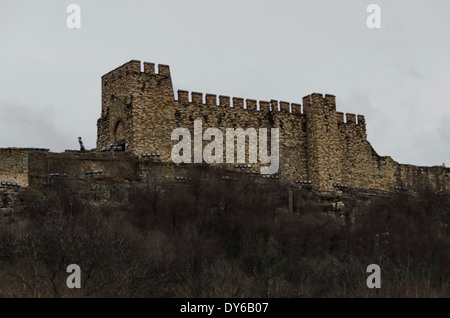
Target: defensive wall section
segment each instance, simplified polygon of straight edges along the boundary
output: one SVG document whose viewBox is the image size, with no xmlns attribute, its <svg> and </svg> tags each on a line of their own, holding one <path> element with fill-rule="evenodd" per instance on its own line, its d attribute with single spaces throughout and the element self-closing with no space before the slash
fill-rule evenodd
<svg viewBox="0 0 450 318">
<path fill-rule="evenodd" d="M 169 66 L 132 60 L 102 76 L 102 103 L 101 116 L 97 121 L 97 149 L 90 151 L 67 151 L 63 153 L 52 153 L 47 149 L 25 148 L 0 148 L 0 182 L 24 186 L 45 184 L 60 178 L 75 178 L 94 177 L 100 175 L 113 178 L 120 175 L 132 180 L 141 180 L 153 177 L 168 180 L 182 178 L 186 165 L 173 163 L 171 155 L 173 146 L 178 142 L 170 137 L 176 128 L 186 128 L 193 134 L 195 120 L 202 120 L 202 131 L 208 128 L 218 128 L 224 133 L 223 148 L 225 157 L 225 133 L 228 128 L 241 128 L 246 132 L 266 128 L 269 150 L 271 128 L 279 128 L 279 170 L 271 177 L 287 185 L 296 185 L 300 182 L 307 182 L 314 189 L 321 191 L 332 191 L 344 185 L 348 188 L 386 191 L 390 192 L 407 189 L 415 193 L 428 186 L 437 191 L 450 191 L 450 169 L 442 166 L 424 167 L 396 163 L 391 157 L 378 155 L 367 139 L 365 116 L 349 113 L 345 114 L 336 110 L 336 99 L 334 95 L 313 93 L 302 98 L 301 102 L 289 102 L 274 100 L 264 101 L 253 99 L 179 90 L 175 94 Z M 245 138 L 246 154 L 244 162 L 237 162 L 236 151 L 233 163 L 220 163 L 229 171 L 249 174 L 261 178 L 259 161 L 250 165 L 248 152 L 250 138 Z M 121 147 L 121 152 L 112 151 L 117 147 Z M 211 141 L 202 141 L 203 147 Z M 194 146 L 190 156 L 194 158 Z"/>
<path fill-rule="evenodd" d="M 123 141 L 125 145 L 125 151 L 132 153 L 139 157 L 146 153 L 159 153 L 163 162 L 171 162 L 171 149 L 178 142 L 171 140 L 171 132 L 177 128 L 188 128 L 192 133 L 194 129 L 194 120 L 202 120 L 202 129 L 217 128 L 224 132 L 229 128 L 241 128 L 245 130 L 249 128 L 279 128 L 280 166 L 277 174 L 282 182 L 293 183 L 298 180 L 309 180 L 315 188 L 328 191 L 337 185 L 366 189 L 378 189 L 386 191 L 393 191 L 397 188 L 414 190 L 426 186 L 431 186 L 437 190 L 449 190 L 450 176 L 450 169 L 443 167 L 420 167 L 399 164 L 390 157 L 379 156 L 367 140 L 365 116 L 361 115 L 337 112 L 335 96 L 316 93 L 303 97 L 301 104 L 275 100 L 263 101 L 180 90 L 175 95 L 173 87 L 169 66 L 160 64 L 156 69 L 155 64 L 133 60 L 102 76 L 102 112 L 98 124 L 98 135 L 97 150 L 100 151 L 111 144 Z M 254 173 L 259 172 L 259 163 L 251 165 Z M 237 165 L 228 164 L 229 169 Z"/>
</svg>

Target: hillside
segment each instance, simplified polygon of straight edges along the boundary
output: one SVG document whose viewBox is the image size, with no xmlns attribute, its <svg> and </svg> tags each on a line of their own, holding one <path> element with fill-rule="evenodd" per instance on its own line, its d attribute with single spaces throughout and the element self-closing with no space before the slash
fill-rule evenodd
<svg viewBox="0 0 450 318">
<path fill-rule="evenodd" d="M 224 178 L 220 170 L 201 166 L 192 169 L 190 178 L 171 184 L 160 184 L 150 178 L 145 182 L 102 177 L 76 180 L 59 180 L 50 185 L 24 189 L 2 189 L 0 240 L 0 297 L 423 297 L 450 297 L 450 245 L 448 228 L 450 207 L 450 196 L 425 191 L 419 196 L 412 197 L 402 192 L 389 196 L 364 196 L 343 192 L 340 198 L 314 197 L 308 189 L 276 187 L 253 183 L 250 179 Z M 66 285 L 68 264 L 78 264 L 82 271 L 82 289 L 68 289 Z M 366 267 L 377 263 L 381 268 L 382 289 L 368 289 Z M 293 193 L 292 212 L 289 212 L 289 190 Z"/>
</svg>

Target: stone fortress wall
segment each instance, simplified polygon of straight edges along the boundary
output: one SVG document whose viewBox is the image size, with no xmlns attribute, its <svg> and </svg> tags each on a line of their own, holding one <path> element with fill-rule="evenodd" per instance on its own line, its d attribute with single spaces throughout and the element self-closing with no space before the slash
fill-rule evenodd
<svg viewBox="0 0 450 318">
<path fill-rule="evenodd" d="M 139 156 L 145 153 L 159 153 L 163 162 L 171 162 L 171 150 L 176 141 L 171 141 L 171 133 L 177 127 L 187 127 L 192 133 L 194 120 L 202 119 L 204 129 L 212 127 L 218 128 L 225 132 L 225 128 L 280 128 L 280 168 L 278 174 L 281 180 L 288 184 L 300 180 L 311 180 L 313 187 L 323 190 L 333 190 L 333 184 L 344 184 L 351 188 L 374 189 L 393 191 L 397 186 L 414 190 L 430 185 L 438 190 L 449 190 L 450 182 L 450 169 L 442 167 L 421 167 L 399 164 L 390 157 L 379 156 L 367 140 L 365 116 L 337 112 L 335 97 L 331 95 L 313 94 L 303 97 L 301 104 L 274 100 L 262 101 L 194 92 L 179 90 L 175 97 L 169 66 L 159 64 L 157 72 L 154 64 L 133 60 L 102 76 L 102 114 L 98 122 L 97 151 L 122 140 L 126 140 L 126 150 Z M 259 164 L 254 164 L 252 169 L 255 173 L 259 171 Z"/>
<path fill-rule="evenodd" d="M 399 164 L 390 157 L 379 156 L 367 140 L 365 116 L 337 112 L 335 96 L 314 93 L 303 97 L 301 104 L 274 100 L 262 101 L 179 90 L 175 97 L 169 66 L 150 63 L 132 60 L 102 76 L 102 109 L 97 124 L 98 131 L 96 151 L 79 152 L 70 150 L 60 154 L 33 149 L 11 148 L 0 149 L 0 181 L 19 183 L 23 186 L 50 183 L 50 173 L 67 174 L 69 178 L 83 178 L 88 171 L 101 171 L 104 176 L 114 177 L 118 172 L 128 171 L 132 178 L 143 178 L 151 175 L 171 180 L 182 173 L 186 166 L 174 164 L 171 158 L 171 149 L 177 142 L 170 139 L 174 128 L 187 128 L 193 133 L 194 120 L 202 120 L 203 128 L 219 128 L 225 134 L 226 128 L 268 128 L 280 128 L 279 154 L 280 166 L 276 177 L 281 183 L 295 186 L 297 180 L 309 180 L 314 189 L 322 191 L 336 191 L 336 184 L 346 185 L 350 188 L 393 192 L 398 187 L 407 188 L 414 192 L 430 186 L 437 191 L 450 191 L 450 169 L 441 166 L 427 167 Z M 247 169 L 236 168 L 234 164 L 223 164 L 226 169 L 259 176 L 260 164 L 256 163 Z M 119 145 L 125 148 L 125 153 L 104 152 L 112 144 Z M 158 158 L 144 158 L 142 154 L 158 154 Z M 131 176 L 135 170 L 138 176 Z"/>
</svg>

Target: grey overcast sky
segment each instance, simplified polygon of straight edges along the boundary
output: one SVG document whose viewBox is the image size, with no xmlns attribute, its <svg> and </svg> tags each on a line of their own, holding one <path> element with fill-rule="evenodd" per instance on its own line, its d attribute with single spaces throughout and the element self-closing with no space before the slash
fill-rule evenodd
<svg viewBox="0 0 450 318">
<path fill-rule="evenodd" d="M 131 59 L 170 65 L 175 90 L 180 89 L 262 100 L 274 99 L 300 103 L 302 97 L 314 92 L 336 94 L 338 111 L 366 115 L 368 139 L 379 155 L 388 155 L 398 162 L 420 165 L 450 165 L 450 41 L 450 0 L 410 0 L 278 1 L 254 0 L 137 1 L 27 0 L 20 1 L 0 0 L 0 147 L 44 147 L 56 152 L 79 148 L 77 137 L 82 136 L 87 149 L 94 148 L 96 143 L 96 123 L 101 111 L 101 76 Z M 381 29 L 370 29 L 366 26 L 367 6 L 373 2 L 381 7 Z M 81 29 L 68 29 L 66 8 L 71 2 L 81 6 Z"/>
</svg>

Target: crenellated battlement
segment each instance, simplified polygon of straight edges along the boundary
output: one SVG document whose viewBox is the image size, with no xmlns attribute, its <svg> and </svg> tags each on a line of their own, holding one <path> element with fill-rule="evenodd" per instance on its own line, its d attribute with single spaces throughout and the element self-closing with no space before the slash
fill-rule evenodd
<svg viewBox="0 0 450 318">
<path fill-rule="evenodd" d="M 254 99 L 245 99 L 241 97 L 232 97 L 220 95 L 218 100 L 216 94 L 205 94 L 197 92 L 191 92 L 184 90 L 178 90 L 177 93 L 178 96 L 176 101 L 184 103 L 190 103 L 198 105 L 204 105 L 214 107 L 223 107 L 248 110 L 253 111 L 288 113 L 299 115 L 302 114 L 301 104 L 282 101 L 278 101 L 273 99 L 269 101 L 258 101 Z"/>
<path fill-rule="evenodd" d="M 146 62 L 142 62 L 138 60 L 132 60 L 111 71 L 102 76 L 103 81 L 106 82 L 113 80 L 117 78 L 123 78 L 129 75 L 138 75 L 142 74 L 151 75 L 157 75 L 166 77 L 170 77 L 170 68 L 168 65 L 162 64 L 157 65 L 158 72 L 155 71 L 155 63 Z"/>
<path fill-rule="evenodd" d="M 349 113 L 345 114 L 342 112 L 336 112 L 337 121 L 338 125 L 344 125 L 342 124 L 360 126 L 364 128 L 365 128 L 366 123 L 365 122 L 365 117 L 362 115 L 356 115 L 352 113 Z"/>
<path fill-rule="evenodd" d="M 302 102 L 303 100 L 303 110 L 306 114 L 308 112 L 325 111 L 336 111 L 336 100 L 334 95 L 329 94 L 323 95 L 319 93 L 314 93 L 303 97 Z"/>
</svg>

